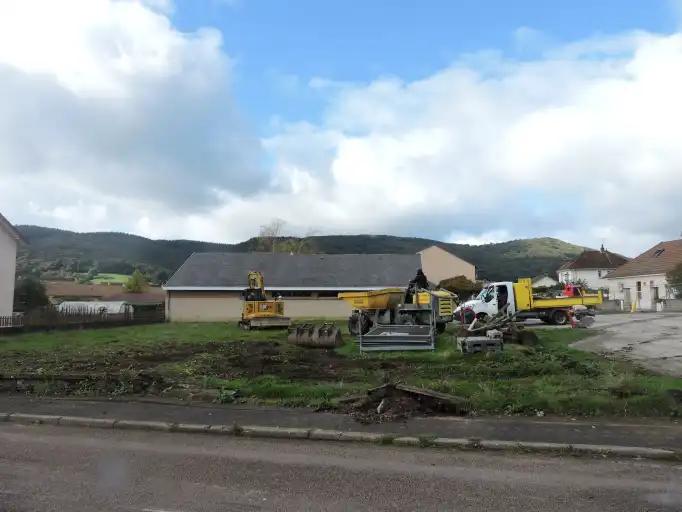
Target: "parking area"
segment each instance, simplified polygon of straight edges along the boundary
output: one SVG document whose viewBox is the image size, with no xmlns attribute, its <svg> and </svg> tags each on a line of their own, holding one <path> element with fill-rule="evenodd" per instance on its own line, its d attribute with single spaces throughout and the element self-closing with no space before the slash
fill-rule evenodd
<svg viewBox="0 0 682 512">
<path fill-rule="evenodd" d="M 602 330 L 601 334 L 573 343 L 572 347 L 601 354 L 614 355 L 638 364 L 653 371 L 677 377 L 682 377 L 682 313 L 624 313 L 622 314 L 603 314 L 597 316 L 593 328 Z"/>
</svg>

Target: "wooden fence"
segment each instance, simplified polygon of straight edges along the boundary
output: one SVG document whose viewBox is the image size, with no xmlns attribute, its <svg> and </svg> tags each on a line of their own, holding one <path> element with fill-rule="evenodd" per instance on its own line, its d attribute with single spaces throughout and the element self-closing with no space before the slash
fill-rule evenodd
<svg viewBox="0 0 682 512">
<path fill-rule="evenodd" d="M 23 314 L 15 314 L 11 316 L 0 316 L 0 334 L 20 331 L 106 327 L 165 322 L 165 316 L 164 307 L 157 307 L 131 308 L 122 313 L 108 313 L 104 311 L 94 311 L 90 308 L 71 308 L 65 311 L 60 311 L 56 308 L 50 307 L 39 308 Z"/>
</svg>

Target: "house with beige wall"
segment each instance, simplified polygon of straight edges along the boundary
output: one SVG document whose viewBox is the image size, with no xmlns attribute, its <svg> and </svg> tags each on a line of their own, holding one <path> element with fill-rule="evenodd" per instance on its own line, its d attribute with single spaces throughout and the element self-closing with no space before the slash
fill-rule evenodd
<svg viewBox="0 0 682 512">
<path fill-rule="evenodd" d="M 460 276 L 464 276 L 471 281 L 476 281 L 476 267 L 472 264 L 466 261 L 452 253 L 438 246 L 434 245 L 418 252 L 420 253 L 422 269 L 430 282 L 437 284 L 445 279 Z"/>
<path fill-rule="evenodd" d="M 13 310 L 13 304 L 16 266 L 16 256 L 18 245 L 22 238 L 19 233 L 5 217 L 0 214 L 0 316 L 8 316 L 12 314 Z"/>
<path fill-rule="evenodd" d="M 405 288 L 422 264 L 420 255 L 388 254 L 333 254 L 241 253 L 193 253 L 162 287 L 166 293 L 166 318 L 171 321 L 220 321 L 235 320 L 241 317 L 241 293 L 247 286 L 247 277 L 250 270 L 263 272 L 267 296 L 281 296 L 285 303 L 285 314 L 292 318 L 312 317 L 345 318 L 351 313 L 349 304 L 336 298 L 341 291 L 362 291 L 392 287 Z"/>
</svg>

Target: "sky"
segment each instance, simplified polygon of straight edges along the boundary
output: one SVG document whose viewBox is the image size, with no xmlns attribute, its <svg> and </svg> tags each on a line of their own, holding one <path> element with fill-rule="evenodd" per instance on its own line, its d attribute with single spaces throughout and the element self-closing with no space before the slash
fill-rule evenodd
<svg viewBox="0 0 682 512">
<path fill-rule="evenodd" d="M 591 0 L 368 1 L 256 0 L 0 0 L 0 211 L 15 224 L 33 224 L 79 231 L 122 231 L 155 238 L 179 238 L 229 242 L 244 241 L 276 217 L 285 221 L 286 234 L 393 234 L 475 244 L 549 235 L 582 245 L 608 248 L 632 257 L 661 240 L 681 237 L 682 220 L 682 0 Z"/>
</svg>

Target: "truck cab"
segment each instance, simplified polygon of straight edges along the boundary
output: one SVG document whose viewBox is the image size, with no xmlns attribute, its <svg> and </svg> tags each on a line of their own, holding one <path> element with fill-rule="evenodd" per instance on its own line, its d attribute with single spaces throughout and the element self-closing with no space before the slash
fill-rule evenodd
<svg viewBox="0 0 682 512">
<path fill-rule="evenodd" d="M 455 318 L 461 318 L 463 314 L 466 322 L 472 321 L 474 317 L 479 318 L 491 317 L 504 310 L 510 314 L 516 313 L 516 305 L 514 297 L 512 282 L 497 282 L 491 283 L 482 289 L 476 297 L 461 304 L 455 311 Z"/>
<path fill-rule="evenodd" d="M 455 312 L 455 317 L 465 323 L 470 323 L 475 318 L 483 319 L 505 311 L 510 315 L 516 315 L 516 319 L 537 318 L 546 323 L 562 325 L 568 322 L 571 314 L 577 310 L 586 311 L 593 315 L 595 307 L 603 302 L 601 291 L 595 294 L 586 293 L 579 287 L 573 287 L 562 295 L 557 297 L 543 297 L 534 295 L 531 279 L 527 278 L 521 278 L 516 282 L 497 282 L 488 284 L 474 299 L 465 302 L 459 306 Z"/>
</svg>

